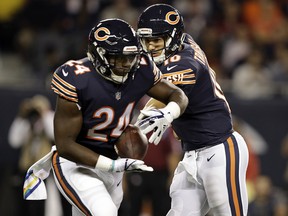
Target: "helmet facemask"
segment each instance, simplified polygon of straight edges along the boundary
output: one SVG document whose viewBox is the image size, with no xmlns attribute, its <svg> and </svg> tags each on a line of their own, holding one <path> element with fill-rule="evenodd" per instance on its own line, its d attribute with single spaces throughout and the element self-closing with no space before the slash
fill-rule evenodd
<svg viewBox="0 0 288 216">
<path fill-rule="evenodd" d="M 168 33 L 162 35 L 156 36 L 146 35 L 142 33 L 142 29 L 138 29 L 138 31 L 137 32 L 140 38 L 140 43 L 144 51 L 145 52 L 149 54 L 149 55 L 157 65 L 160 65 L 161 64 L 168 58 L 173 54 L 176 52 L 179 47 L 180 46 L 176 44 L 172 44 L 173 39 L 175 36 L 176 29 L 175 28 L 171 35 Z M 162 48 L 154 50 L 149 51 L 147 45 L 146 46 L 147 42 L 146 41 L 154 38 L 162 38 L 164 42 L 164 46 Z M 153 56 L 153 53 L 156 53 L 160 51 L 161 50 L 162 50 L 159 56 Z"/>
<path fill-rule="evenodd" d="M 130 54 L 124 55 L 126 54 L 118 55 L 107 55 L 107 57 L 105 57 L 109 63 L 109 65 L 111 72 L 111 79 L 117 82 L 122 83 L 126 81 L 130 72 L 130 71 L 134 71 L 134 67 L 139 64 L 139 55 L 138 53 L 136 54 Z"/>
</svg>

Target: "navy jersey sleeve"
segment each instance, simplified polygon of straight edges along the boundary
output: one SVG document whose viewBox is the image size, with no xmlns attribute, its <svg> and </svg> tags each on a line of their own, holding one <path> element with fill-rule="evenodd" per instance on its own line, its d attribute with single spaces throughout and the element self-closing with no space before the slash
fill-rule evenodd
<svg viewBox="0 0 288 216">
<path fill-rule="evenodd" d="M 164 63 L 160 68 L 164 75 L 162 76 L 166 79 L 179 87 L 188 95 L 189 95 L 203 74 L 209 75 L 211 69 L 208 64 L 207 59 L 205 54 L 199 46 L 194 41 L 190 35 L 186 34 L 182 50 L 164 62 Z"/>
<path fill-rule="evenodd" d="M 153 67 L 154 81 L 153 85 L 156 85 L 162 78 L 162 74 L 160 70 L 153 61 Z"/>
<path fill-rule="evenodd" d="M 140 72 L 142 68 L 143 73 L 143 79 L 150 79 L 152 75 L 153 82 L 152 84 L 153 86 L 157 84 L 162 78 L 162 74 L 160 70 L 148 55 L 143 54 L 140 61 Z M 150 72 L 152 71 L 153 73 Z"/>
<path fill-rule="evenodd" d="M 183 60 L 178 62 L 178 65 L 176 62 L 173 64 L 169 64 L 169 66 L 162 70 L 164 71 L 166 70 L 167 72 L 163 74 L 163 78 L 164 78 L 180 88 L 187 94 L 192 90 L 196 82 L 196 72 L 199 69 L 195 69 L 195 64 L 193 65 L 188 62 L 188 61 Z M 180 54 L 179 57 L 181 58 Z"/>
<path fill-rule="evenodd" d="M 73 76 L 73 72 L 72 72 L 70 67 L 66 64 L 65 64 L 56 69 L 56 70 L 53 75 L 51 86 L 52 90 L 61 97 L 62 97 L 70 101 L 78 103 L 78 99 L 76 86 L 74 82 Z"/>
<path fill-rule="evenodd" d="M 209 65 L 205 54 L 195 41 L 188 35 L 186 35 L 182 49 L 163 63 L 160 68 L 163 73 L 165 78 L 182 89 L 189 99 L 189 104 L 185 111 L 179 118 L 174 120 L 172 124 L 175 131 L 182 141 L 183 148 L 185 151 L 200 148 L 209 145 L 214 145 L 223 141 L 231 134 L 232 130 L 230 111 L 229 105 L 219 85 L 216 80 L 216 76 L 214 71 Z"/>
</svg>

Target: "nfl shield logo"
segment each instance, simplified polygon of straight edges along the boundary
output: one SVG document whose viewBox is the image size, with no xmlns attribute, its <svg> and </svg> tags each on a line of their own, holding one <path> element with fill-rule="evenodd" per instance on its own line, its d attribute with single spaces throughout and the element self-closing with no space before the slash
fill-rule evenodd
<svg viewBox="0 0 288 216">
<path fill-rule="evenodd" d="M 118 100 L 122 99 L 121 98 L 121 92 L 116 92 L 115 94 L 115 98 Z"/>
</svg>

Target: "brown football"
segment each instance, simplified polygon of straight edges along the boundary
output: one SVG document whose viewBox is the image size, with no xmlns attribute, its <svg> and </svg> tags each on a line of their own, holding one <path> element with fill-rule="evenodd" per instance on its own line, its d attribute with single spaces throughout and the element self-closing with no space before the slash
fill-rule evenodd
<svg viewBox="0 0 288 216">
<path fill-rule="evenodd" d="M 119 138 L 115 145 L 115 149 L 118 154 L 121 158 L 131 158 L 136 159 L 143 160 L 146 155 L 148 148 L 148 142 L 147 138 L 136 125 L 129 124 Z"/>
</svg>

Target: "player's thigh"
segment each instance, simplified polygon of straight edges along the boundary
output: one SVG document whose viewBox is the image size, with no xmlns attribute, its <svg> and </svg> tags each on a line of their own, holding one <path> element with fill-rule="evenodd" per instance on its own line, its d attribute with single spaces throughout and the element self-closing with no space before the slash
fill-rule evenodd
<svg viewBox="0 0 288 216">
<path fill-rule="evenodd" d="M 192 182 L 187 179 L 187 173 L 185 170 L 179 171 L 179 165 L 173 178 L 172 183 L 170 187 L 171 207 L 170 211 L 168 212 L 167 216 L 204 216 L 208 211 L 208 205 L 204 188 L 200 184 L 196 184 Z"/>
<path fill-rule="evenodd" d="M 201 151 L 198 154 L 198 172 L 199 176 L 202 180 L 203 187 L 205 188 L 205 191 L 209 205 L 212 208 L 216 206 L 223 205 L 223 203 L 228 203 L 227 187 L 226 182 L 226 164 L 225 153 L 223 145 L 217 145 L 212 147 L 211 147 Z"/>
<path fill-rule="evenodd" d="M 200 174 L 203 182 L 210 208 L 213 209 L 214 215 L 246 215 L 248 202 L 247 198 L 246 181 L 245 177 L 248 161 L 248 155 L 246 143 L 242 141 L 236 133 L 223 144 L 217 145 L 199 153 L 201 160 Z"/>
<path fill-rule="evenodd" d="M 80 211 L 87 215 L 97 215 L 101 216 L 110 215 L 117 215 L 117 210 L 122 200 L 123 195 L 121 181 L 121 175 L 117 176 L 114 178 L 113 174 L 101 172 L 97 173 L 89 169 L 82 167 L 78 166 L 74 163 L 59 157 L 59 162 L 53 165 L 53 170 L 56 183 L 63 196 L 65 196 L 68 201 Z M 119 195 L 114 195 L 114 190 L 118 191 Z M 112 198 L 111 194 L 113 194 L 114 201 Z"/>
</svg>

